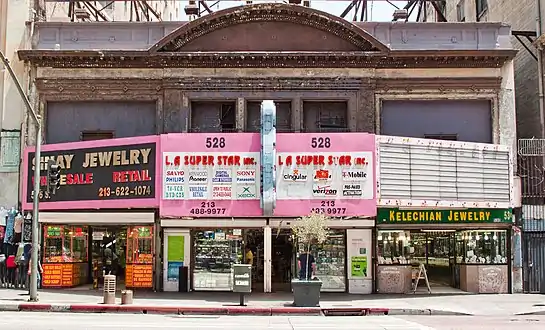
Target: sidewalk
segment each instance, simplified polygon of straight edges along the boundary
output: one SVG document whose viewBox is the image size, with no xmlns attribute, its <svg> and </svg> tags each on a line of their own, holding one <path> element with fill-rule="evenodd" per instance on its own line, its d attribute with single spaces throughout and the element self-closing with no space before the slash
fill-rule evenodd
<svg viewBox="0 0 545 330">
<path fill-rule="evenodd" d="M 25 290 L 0 289 L 0 311 L 40 311 L 63 312 L 97 312 L 154 313 L 179 314 L 238 314 L 261 315 L 292 314 L 351 314 L 360 315 L 377 314 L 400 315 L 465 315 L 498 316 L 525 314 L 545 314 L 545 296 L 525 294 L 499 295 L 429 295 L 425 294 L 389 295 L 355 295 L 322 293 L 320 308 L 299 308 L 291 306 L 292 295 L 288 293 L 276 293 L 272 294 L 254 293 L 246 297 L 246 307 L 239 307 L 239 298 L 238 294 L 218 292 L 199 293 L 135 292 L 133 305 L 120 305 L 119 291 L 116 305 L 102 305 L 102 292 L 92 291 L 49 290 L 39 292 L 39 303 L 29 303 Z"/>
</svg>

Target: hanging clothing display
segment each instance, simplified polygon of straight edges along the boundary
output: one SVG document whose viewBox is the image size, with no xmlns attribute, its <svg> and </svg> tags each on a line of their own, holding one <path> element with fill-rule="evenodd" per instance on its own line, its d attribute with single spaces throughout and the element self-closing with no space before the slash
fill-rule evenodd
<svg viewBox="0 0 545 330">
<path fill-rule="evenodd" d="M 5 232 L 4 239 L 3 243 L 12 243 L 14 232 L 15 216 L 16 216 L 18 212 L 14 209 L 8 212 L 8 213 Z"/>
<path fill-rule="evenodd" d="M 6 226 L 6 218 L 8 215 L 8 210 L 3 207 L 1 207 L 0 210 L 0 226 Z"/>
</svg>

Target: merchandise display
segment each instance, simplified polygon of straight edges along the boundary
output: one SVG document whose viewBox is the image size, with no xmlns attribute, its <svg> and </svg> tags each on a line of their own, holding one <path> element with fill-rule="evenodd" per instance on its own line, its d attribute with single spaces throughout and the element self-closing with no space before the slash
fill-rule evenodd
<svg viewBox="0 0 545 330">
<path fill-rule="evenodd" d="M 228 291 L 232 290 L 232 277 L 231 273 L 233 264 L 239 264 L 243 262 L 242 239 L 242 235 L 234 235 L 232 230 L 223 230 L 221 231 L 199 231 L 194 233 L 195 261 L 193 272 L 193 288 L 196 290 L 209 290 Z"/>
<path fill-rule="evenodd" d="M 503 230 L 499 231 L 480 231 L 468 231 L 458 232 L 456 236 L 457 251 L 456 262 L 462 264 L 507 264 L 507 231 Z"/>
<path fill-rule="evenodd" d="M 56 226 L 46 225 L 44 228 L 44 244 L 43 267 L 43 287 L 73 287 L 85 283 L 89 274 L 87 264 L 88 258 L 87 254 L 88 248 L 88 228 L 80 226 Z"/>
<path fill-rule="evenodd" d="M 311 254 L 315 256 L 316 264 L 316 277 L 322 281 L 322 291 L 328 292 L 344 292 L 346 289 L 346 247 L 344 230 L 331 230 L 328 239 L 324 244 L 311 246 Z M 299 244 L 299 253 L 305 250 L 304 244 Z"/>
<path fill-rule="evenodd" d="M 127 242 L 125 282 L 127 287 L 138 288 L 153 288 L 153 282 L 153 228 L 150 226 L 134 226 L 127 229 L 126 242 Z"/>
</svg>

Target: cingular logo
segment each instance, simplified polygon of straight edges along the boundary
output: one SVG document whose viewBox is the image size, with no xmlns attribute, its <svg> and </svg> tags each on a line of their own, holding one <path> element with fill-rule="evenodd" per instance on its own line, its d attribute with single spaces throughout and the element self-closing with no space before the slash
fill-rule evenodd
<svg viewBox="0 0 545 330">
<path fill-rule="evenodd" d="M 289 181 L 306 181 L 308 176 L 306 173 L 307 172 L 302 172 L 298 170 L 294 170 L 290 173 L 285 173 L 283 176 L 284 180 Z"/>
</svg>

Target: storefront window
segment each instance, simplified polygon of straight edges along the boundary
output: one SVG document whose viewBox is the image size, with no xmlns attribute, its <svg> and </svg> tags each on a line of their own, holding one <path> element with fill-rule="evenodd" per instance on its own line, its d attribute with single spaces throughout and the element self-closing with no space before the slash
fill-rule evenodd
<svg viewBox="0 0 545 330">
<path fill-rule="evenodd" d="M 151 264 L 153 261 L 153 240 L 152 227 L 148 226 L 136 226 L 134 227 L 129 227 L 127 234 L 127 258 L 126 262 L 129 264 Z"/>
<path fill-rule="evenodd" d="M 87 246 L 88 242 L 87 231 L 87 227 L 75 226 L 54 226 L 48 225 L 44 227 L 44 234 L 45 238 L 44 243 L 44 254 L 43 258 L 44 262 L 53 263 L 76 263 L 87 262 Z"/>
<path fill-rule="evenodd" d="M 194 232 L 195 262 L 193 276 L 193 286 L 195 290 L 211 290 L 230 291 L 232 288 L 232 282 L 231 269 L 233 264 L 238 264 L 242 263 L 243 255 L 242 244 L 243 238 L 241 229 L 233 229 L 231 230 L 200 231 Z"/>
<path fill-rule="evenodd" d="M 411 233 L 408 231 L 379 231 L 377 237 L 377 246 L 378 264 L 406 264 L 410 263 L 410 255 L 415 253 L 415 248 L 411 243 Z"/>
<path fill-rule="evenodd" d="M 457 263 L 461 263 L 494 264 L 503 264 L 507 263 L 507 231 L 501 231 L 488 230 L 484 231 L 466 231 L 458 232 L 456 236 L 457 246 Z"/>
<path fill-rule="evenodd" d="M 311 245 L 311 254 L 315 257 L 316 263 L 316 277 L 322 281 L 322 291 L 337 291 L 344 292 L 346 288 L 346 259 L 345 255 L 346 247 L 344 230 L 330 230 L 328 238 L 322 245 Z M 305 252 L 308 247 L 303 244 L 299 244 L 299 253 Z"/>
</svg>

